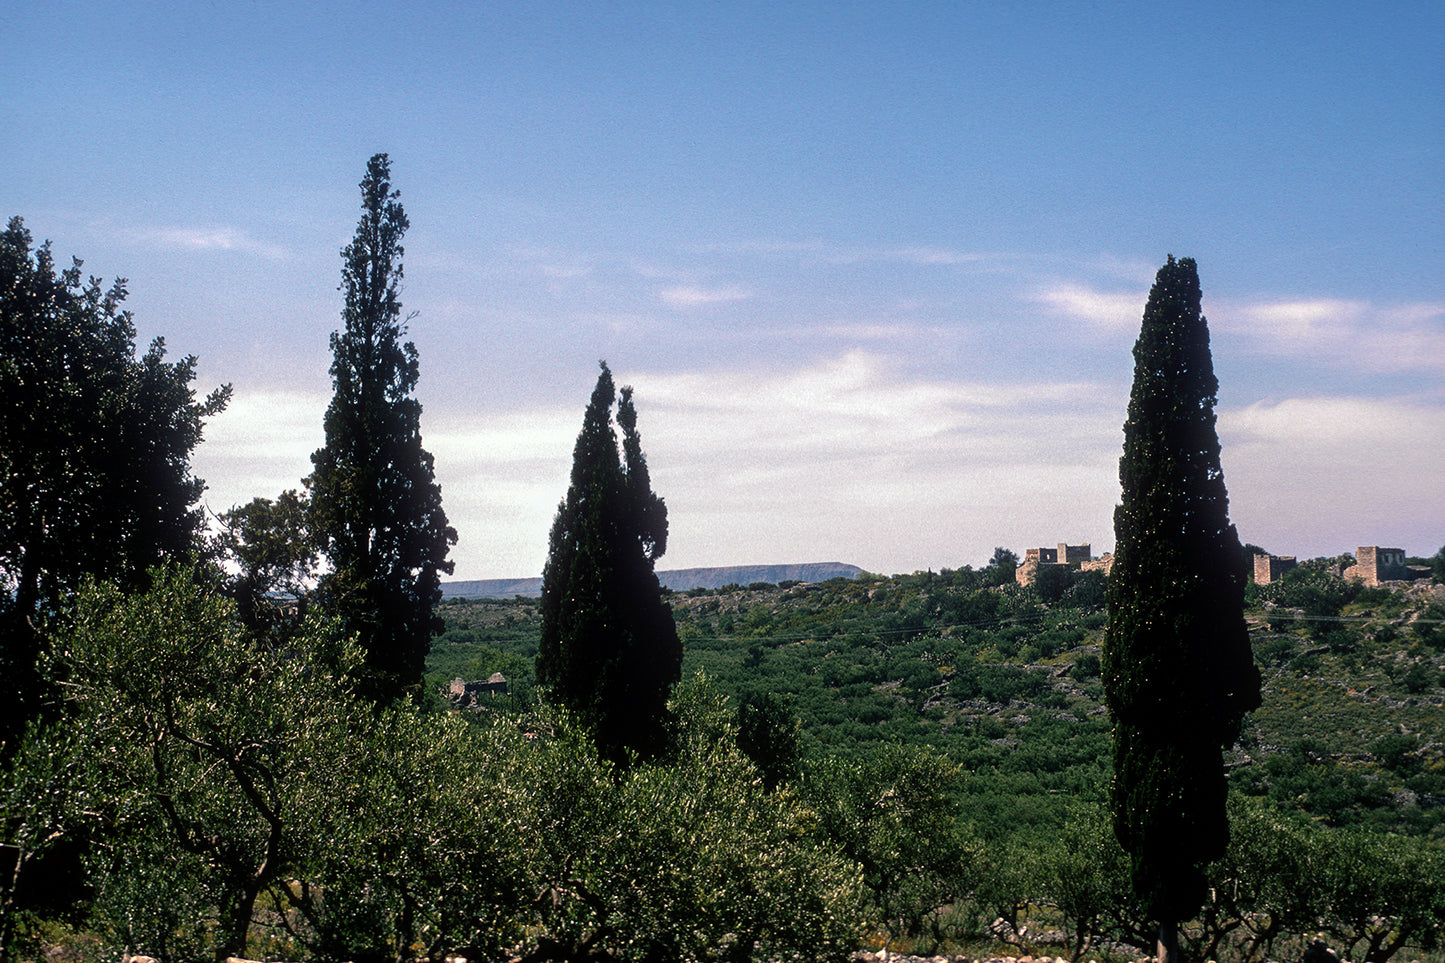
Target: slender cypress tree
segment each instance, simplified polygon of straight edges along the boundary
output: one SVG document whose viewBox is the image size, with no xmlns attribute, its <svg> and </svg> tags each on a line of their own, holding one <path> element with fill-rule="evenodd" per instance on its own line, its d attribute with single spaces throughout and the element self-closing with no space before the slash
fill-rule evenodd
<svg viewBox="0 0 1445 963">
<path fill-rule="evenodd" d="M 406 329 L 399 298 L 403 250 L 401 239 L 409 224 L 396 192 L 391 189 L 388 156 L 373 155 L 361 185 L 364 210 L 353 240 L 343 251 L 342 288 L 345 292 L 344 329 L 331 334 L 333 397 L 325 416 L 325 446 L 312 455 L 314 471 L 309 480 L 314 531 L 331 566 L 319 585 L 320 603 L 341 618 L 346 629 L 359 637 L 368 670 L 360 689 L 383 702 L 419 685 L 431 637 L 443 627 L 434 610 L 440 599 L 440 573 L 454 571 L 447 554 L 457 537 L 444 512 L 431 454 L 422 447 L 419 403 L 412 395 L 420 373 L 415 344 L 401 341 Z"/>
<path fill-rule="evenodd" d="M 541 596 L 541 636 L 536 663 L 538 682 L 591 729 L 602 754 L 624 763 L 631 751 L 646 757 L 663 747 L 667 696 L 681 674 L 681 648 L 670 608 L 663 602 L 653 563 L 667 547 L 666 503 L 651 490 L 630 387 L 622 388 L 617 420 L 623 430 L 623 451 L 620 457 L 610 409 L 618 396 L 609 370 L 604 362 L 576 443 L 570 486 L 553 523 Z"/>
<path fill-rule="evenodd" d="M 1195 261 L 1171 256 L 1157 274 L 1134 350 L 1135 370 L 1120 468 L 1122 499 L 1115 511 L 1116 546 L 1108 590 L 1109 622 L 1102 661 L 1106 698 L 1114 724 L 1113 810 L 1116 835 L 1130 857 L 1133 889 L 1160 927 L 1161 959 L 1177 954 L 1177 925 L 1199 911 L 1205 891 L 1203 867 L 1224 854 L 1227 843 L 1226 788 L 1221 752 L 1237 740 L 1244 714 L 1260 704 L 1260 683 L 1243 617 L 1244 578 L 1239 537 L 1230 522 L 1214 413 L 1217 390 Z"/>
</svg>

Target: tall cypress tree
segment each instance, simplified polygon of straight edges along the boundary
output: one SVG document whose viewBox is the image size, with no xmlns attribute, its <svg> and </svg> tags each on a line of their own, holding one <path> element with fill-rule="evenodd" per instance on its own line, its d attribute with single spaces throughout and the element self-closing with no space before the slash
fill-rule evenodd
<svg viewBox="0 0 1445 963">
<path fill-rule="evenodd" d="M 670 608 L 663 602 L 654 564 L 667 547 L 666 503 L 653 492 L 637 428 L 631 387 L 622 388 L 617 420 L 623 431 L 621 456 L 610 412 L 618 396 L 609 370 L 604 362 L 576 443 L 570 485 L 553 523 L 541 594 L 541 636 L 536 663 L 538 681 L 592 730 L 601 753 L 621 763 L 631 751 L 647 757 L 662 748 L 667 697 L 681 673 L 681 648 Z"/>
<path fill-rule="evenodd" d="M 1195 261 L 1170 257 L 1155 277 L 1134 351 L 1135 370 L 1120 468 L 1122 499 L 1115 511 L 1115 553 L 1108 589 L 1109 622 L 1102 660 L 1106 699 L 1114 724 L 1113 810 L 1116 835 L 1130 857 L 1133 889 L 1160 927 L 1161 958 L 1177 954 L 1177 924 L 1198 912 L 1205 894 L 1204 865 L 1224 854 L 1227 843 L 1226 788 L 1221 752 L 1237 740 L 1244 714 L 1260 704 L 1260 683 L 1243 617 L 1244 576 L 1240 540 L 1230 520 L 1214 412 L 1217 390 Z"/>
<path fill-rule="evenodd" d="M 312 455 L 314 471 L 309 480 L 314 530 L 331 568 L 318 586 L 321 604 L 341 618 L 346 629 L 360 637 L 368 672 L 361 687 L 365 694 L 384 702 L 419 684 L 431 638 L 443 627 L 434 610 L 440 599 L 440 574 L 454 571 L 447 554 L 457 537 L 444 512 L 431 454 L 422 447 L 419 403 L 412 395 L 420 375 L 416 345 L 401 340 L 406 330 L 399 295 L 404 250 L 401 241 L 409 223 L 391 183 L 388 155 L 372 156 L 360 186 L 364 209 L 353 240 L 343 251 L 344 329 L 331 334 L 333 397 L 325 416 L 325 446 Z"/>
</svg>

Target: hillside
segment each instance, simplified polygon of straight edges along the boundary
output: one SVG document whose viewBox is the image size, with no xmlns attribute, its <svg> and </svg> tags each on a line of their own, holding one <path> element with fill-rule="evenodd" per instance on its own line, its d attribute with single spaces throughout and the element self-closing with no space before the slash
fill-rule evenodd
<svg viewBox="0 0 1445 963">
<path fill-rule="evenodd" d="M 792 585 L 694 589 L 670 598 L 685 650 L 684 676 L 705 672 L 713 686 L 735 702 L 774 698 L 799 718 L 805 753 L 854 755 L 882 742 L 927 743 L 962 765 L 966 775 L 958 790 L 962 811 L 987 835 L 1050 830 L 1072 799 L 1102 799 L 1107 786 L 1110 733 L 1098 671 L 1104 623 L 1102 574 L 1078 572 L 1043 589 L 1018 587 L 1004 572 L 966 569 L 886 578 L 871 576 Z M 1329 826 L 1370 826 L 1445 840 L 1445 586 L 1368 589 L 1305 568 L 1279 585 L 1251 589 L 1249 618 L 1255 653 L 1265 675 L 1264 706 L 1252 716 L 1230 762 L 1231 782 L 1245 792 L 1301 811 Z M 435 643 L 429 665 L 435 681 L 505 672 L 520 698 L 529 698 L 538 626 L 535 603 L 525 600 L 451 600 L 441 606 L 449 631 Z"/>
<path fill-rule="evenodd" d="M 698 588 L 718 589 L 731 584 L 746 585 L 761 582 L 777 583 L 786 581 L 819 582 L 838 577 L 853 578 L 864 572 L 859 567 L 842 563 L 815 563 L 695 568 L 658 571 L 657 575 L 663 587 L 675 591 L 685 591 Z M 472 580 L 443 581 L 442 588 L 444 598 L 490 598 L 539 597 L 541 589 L 541 577 L 522 579 Z"/>
</svg>

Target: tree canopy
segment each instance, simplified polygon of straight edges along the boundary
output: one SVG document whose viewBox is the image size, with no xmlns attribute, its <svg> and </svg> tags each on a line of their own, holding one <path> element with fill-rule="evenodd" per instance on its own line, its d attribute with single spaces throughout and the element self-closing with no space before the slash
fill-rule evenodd
<svg viewBox="0 0 1445 963">
<path fill-rule="evenodd" d="M 668 693 L 680 677 L 682 652 L 670 608 L 663 602 L 653 563 L 667 547 L 666 503 L 653 493 L 637 427 L 631 387 L 622 387 L 617 419 L 623 431 L 621 457 L 610 411 L 618 397 L 610 371 L 604 362 L 576 443 L 570 485 L 552 526 L 540 602 L 542 626 L 536 665 L 538 681 L 589 727 L 605 755 L 621 761 L 629 749 L 645 756 L 661 748 Z"/>
<path fill-rule="evenodd" d="M 1204 895 L 1203 865 L 1222 855 L 1229 838 L 1221 750 L 1237 740 L 1244 714 L 1260 704 L 1260 676 L 1254 665 L 1243 613 L 1244 578 L 1239 537 L 1230 522 L 1214 414 L 1217 390 L 1195 261 L 1168 257 L 1151 290 L 1134 352 L 1135 370 L 1120 468 L 1122 498 L 1115 511 L 1116 550 L 1108 588 L 1109 621 L 1103 660 L 1106 699 L 1115 727 L 1113 802 L 1116 833 L 1130 857 L 1134 889 L 1154 918 L 1169 926 L 1195 913 Z"/>
<path fill-rule="evenodd" d="M 193 552 L 204 521 L 197 504 L 206 485 L 191 472 L 190 455 L 201 439 L 203 420 L 225 409 L 231 390 L 225 385 L 198 401 L 192 388 L 197 358 L 166 362 L 164 339 L 156 338 L 142 356 L 136 358 L 133 316 L 121 307 L 127 294 L 124 278 L 104 289 L 99 278 L 82 279 L 80 259 L 58 273 L 48 242 L 31 251 L 32 239 L 21 218 L 14 217 L 0 236 L 0 588 L 0 678 L 4 679 L 0 700 L 10 713 L 33 697 L 33 669 L 38 643 L 31 620 L 55 611 L 59 598 L 74 591 L 86 575 L 118 583 L 139 583 L 151 565 Z"/>
<path fill-rule="evenodd" d="M 409 223 L 391 183 L 387 154 L 371 157 L 361 188 L 363 213 L 352 242 L 342 251 L 343 329 L 331 334 L 333 397 L 325 415 L 325 446 L 312 455 L 314 471 L 309 480 L 313 531 L 331 568 L 319 584 L 321 601 L 361 642 L 369 672 L 364 686 L 375 698 L 386 700 L 419 683 L 431 638 L 441 627 L 433 610 L 440 599 L 440 574 L 454 571 L 447 554 L 457 537 L 444 512 L 431 454 L 423 447 L 420 426 L 421 404 L 412 396 L 420 374 L 415 343 L 402 341 L 406 328 L 399 299 L 404 249 L 401 242 Z"/>
</svg>

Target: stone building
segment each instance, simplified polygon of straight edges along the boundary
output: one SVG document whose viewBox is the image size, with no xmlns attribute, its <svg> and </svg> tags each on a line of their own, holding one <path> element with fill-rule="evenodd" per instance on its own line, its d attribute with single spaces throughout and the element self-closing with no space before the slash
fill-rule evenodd
<svg viewBox="0 0 1445 963">
<path fill-rule="evenodd" d="M 1279 579 L 1286 572 L 1296 567 L 1297 559 L 1293 556 L 1279 556 L 1260 554 L 1255 554 L 1253 561 L 1253 574 L 1254 582 L 1259 585 L 1267 585 Z"/>
<path fill-rule="evenodd" d="M 478 706 L 481 695 L 505 695 L 508 691 L 507 680 L 501 672 L 495 672 L 485 681 L 466 681 L 460 678 L 453 679 L 449 686 L 447 694 L 451 701 L 460 707 Z"/>
<path fill-rule="evenodd" d="M 1385 581 L 1409 580 L 1415 577 L 1413 571 L 1406 566 L 1404 549 L 1398 548 L 1384 548 L 1376 546 L 1358 546 L 1356 555 L 1357 563 L 1345 569 L 1343 573 L 1344 577 L 1361 579 L 1367 586 L 1374 587 Z"/>
<path fill-rule="evenodd" d="M 1026 549 L 1023 561 L 1016 570 L 1016 581 L 1022 585 L 1032 584 L 1038 569 L 1042 565 L 1083 565 L 1092 561 L 1091 545 L 1087 543 L 1075 546 L 1059 543 L 1055 548 L 1040 547 Z"/>
</svg>

